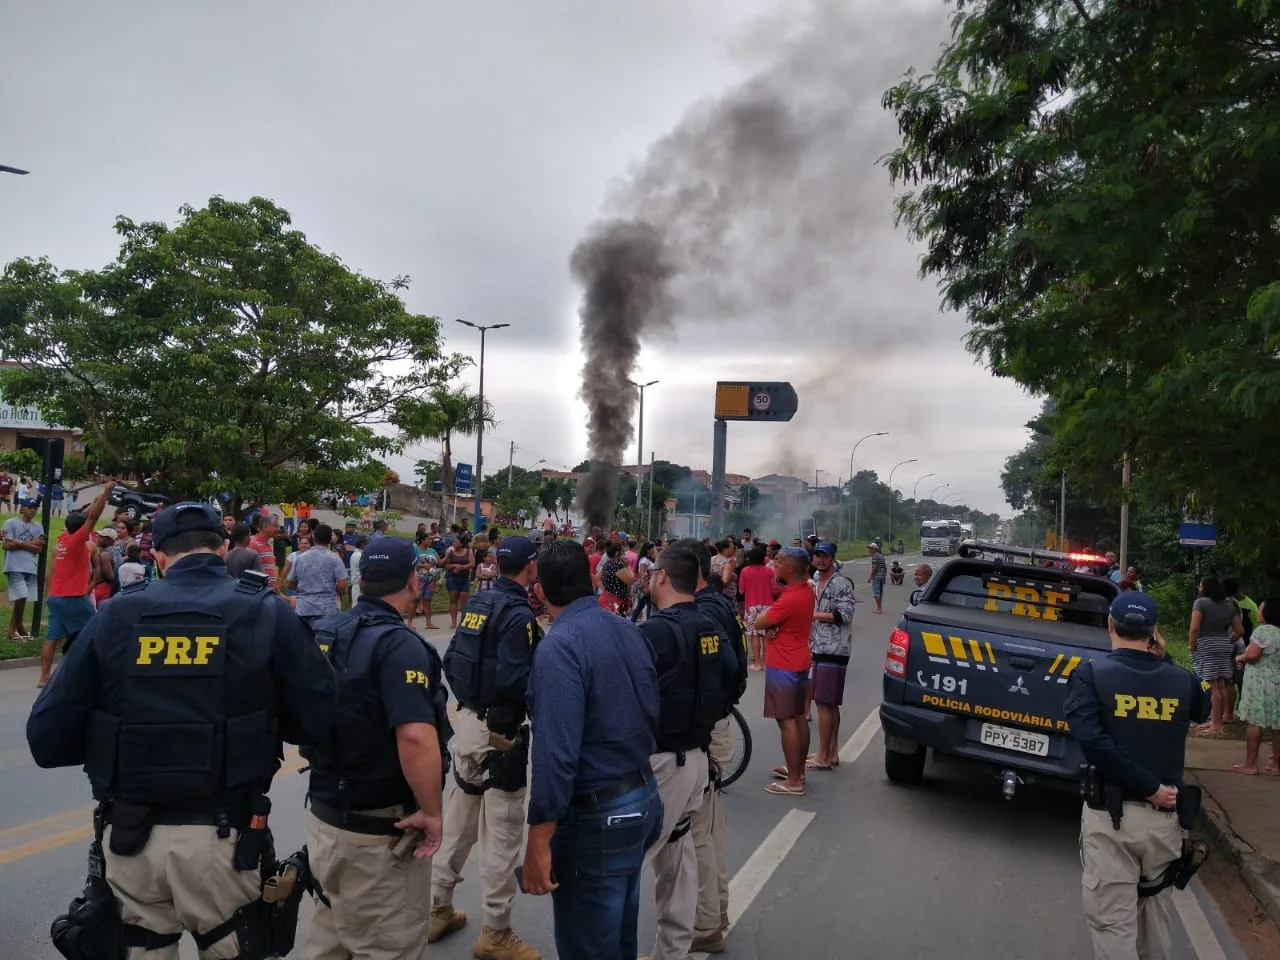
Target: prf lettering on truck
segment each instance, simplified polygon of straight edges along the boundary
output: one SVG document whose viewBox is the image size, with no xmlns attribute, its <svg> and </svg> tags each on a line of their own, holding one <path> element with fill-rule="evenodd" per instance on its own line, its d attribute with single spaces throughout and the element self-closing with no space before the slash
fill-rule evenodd
<svg viewBox="0 0 1280 960">
<path fill-rule="evenodd" d="M 1059 620 L 1060 609 L 1072 599 L 1071 593 L 1064 589 L 1044 588 L 1024 582 L 992 578 L 985 581 L 985 587 L 988 597 L 983 609 L 989 612 L 999 612 L 1002 602 L 1013 604 L 1009 610 L 1013 615 L 1052 621 Z"/>
</svg>

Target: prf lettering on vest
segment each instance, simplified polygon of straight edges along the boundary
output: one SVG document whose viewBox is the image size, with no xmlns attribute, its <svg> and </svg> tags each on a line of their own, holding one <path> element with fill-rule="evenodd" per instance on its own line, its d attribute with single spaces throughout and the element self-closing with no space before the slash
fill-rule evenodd
<svg viewBox="0 0 1280 960">
<path fill-rule="evenodd" d="M 1116 694 L 1114 715 L 1119 718 L 1127 718 L 1136 711 L 1136 719 L 1147 720 L 1172 721 L 1180 702 L 1180 698 L 1159 698 L 1126 694 Z"/>
<path fill-rule="evenodd" d="M 703 656 L 718 654 L 720 647 L 720 642 L 718 634 L 700 637 L 701 652 Z"/>
<path fill-rule="evenodd" d="M 429 688 L 430 685 L 428 676 L 422 672 L 410 669 L 405 670 L 405 683 L 411 685 L 420 685 Z"/>
<path fill-rule="evenodd" d="M 154 636 L 139 636 L 138 665 L 151 665 L 155 657 L 163 653 L 163 665 L 171 666 L 207 665 L 220 642 L 220 638 L 215 636 L 202 636 L 192 637 L 171 635 L 166 637 Z"/>
<path fill-rule="evenodd" d="M 999 601 L 1012 602 L 1010 611 L 1013 615 L 1055 621 L 1059 620 L 1059 608 L 1070 601 L 1071 596 L 1068 592 L 1049 589 L 1042 593 L 1033 587 L 1016 584 L 1012 585 L 996 581 L 988 581 L 985 585 L 988 598 L 984 606 L 985 611 L 996 612 L 1000 609 Z"/>
<path fill-rule="evenodd" d="M 487 619 L 489 615 L 472 612 L 463 614 L 461 625 L 464 629 L 480 630 Z"/>
</svg>

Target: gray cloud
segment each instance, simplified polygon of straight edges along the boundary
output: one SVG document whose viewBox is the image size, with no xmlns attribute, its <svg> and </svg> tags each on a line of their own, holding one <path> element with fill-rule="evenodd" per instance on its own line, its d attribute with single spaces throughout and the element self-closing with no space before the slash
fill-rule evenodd
<svg viewBox="0 0 1280 960">
<path fill-rule="evenodd" d="M 490 338 L 488 387 L 503 424 L 487 447 L 492 470 L 512 439 L 540 453 L 515 457 L 575 463 L 586 449 L 586 415 L 574 398 L 580 365 L 575 314 L 580 291 L 566 267 L 570 251 L 602 209 L 622 210 L 616 190 L 691 108 L 767 70 L 804 38 L 807 4 L 794 0 L 654 0 L 639 4 L 562 0 L 428 4 L 226 0 L 214 6 L 126 0 L 108 7 L 54 1 L 7 8 L 0 36 L 0 161 L 32 169 L 30 178 L 0 177 L 0 260 L 45 252 L 63 267 L 98 266 L 114 254 L 113 216 L 173 219 L 179 206 L 219 193 L 236 198 L 262 193 L 285 205 L 312 239 L 372 275 L 411 274 L 410 304 L 417 310 L 513 325 Z M 850 112 L 827 136 L 840 164 L 805 172 L 833 184 L 824 210 L 798 208 L 794 223 L 814 226 L 816 237 L 784 237 L 769 276 L 805 288 L 788 308 L 775 299 L 676 332 L 641 351 L 645 374 L 665 379 L 653 392 L 652 429 L 662 456 L 705 464 L 710 458 L 710 382 L 760 372 L 798 382 L 803 413 L 788 427 L 733 431 L 730 468 L 750 472 L 774 458 L 777 438 L 825 463 L 824 446 L 848 446 L 878 403 L 904 413 L 901 432 L 916 431 L 919 444 L 967 436 L 976 450 L 995 432 L 1019 429 L 1028 414 L 1007 404 L 980 427 L 960 406 L 1011 393 L 971 371 L 962 393 L 935 379 L 939 353 L 964 366 L 961 319 L 938 313 L 936 291 L 915 277 L 915 253 L 891 224 L 891 191 L 875 160 L 894 143 L 893 121 L 878 108 L 881 91 L 911 62 L 926 62 L 947 21 L 941 2 L 917 19 L 908 4 L 849 0 L 836 24 L 840 75 L 855 81 L 827 94 Z M 989 506 L 999 503 L 995 475 L 1005 451 L 972 468 Z M 822 257 L 784 256 L 798 238 L 819 241 Z M 700 359 L 699 389 L 674 374 Z M 458 327 L 450 346 L 471 350 L 473 339 Z M 810 403 L 814 378 L 822 383 L 826 405 Z M 918 365 L 900 361 L 921 347 L 931 351 Z M 797 84 L 820 83 L 798 62 Z M 745 224 L 758 237 L 767 221 Z"/>
</svg>

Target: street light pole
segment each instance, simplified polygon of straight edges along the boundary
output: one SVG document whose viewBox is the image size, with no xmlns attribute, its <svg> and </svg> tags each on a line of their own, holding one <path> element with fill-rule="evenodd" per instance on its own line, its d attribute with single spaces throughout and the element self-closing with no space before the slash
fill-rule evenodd
<svg viewBox="0 0 1280 960">
<path fill-rule="evenodd" d="M 894 502 L 896 499 L 896 493 L 893 486 L 893 477 L 896 470 L 905 465 L 918 462 L 918 458 L 911 458 L 899 462 L 892 468 L 889 477 L 888 484 L 890 492 L 889 538 L 892 540 L 893 536 L 893 524 Z"/>
<path fill-rule="evenodd" d="M 29 171 L 11 166 L 0 164 L 0 172 L 3 172 L 18 175 L 25 175 L 29 174 Z"/>
<path fill-rule="evenodd" d="M 852 484 L 854 477 L 854 459 L 857 450 L 861 443 L 870 438 L 888 435 L 888 431 L 879 431 L 861 437 L 854 445 L 850 455 L 849 478 L 851 500 L 853 497 L 853 488 Z M 857 520 L 855 511 L 853 530 L 853 536 L 856 541 L 857 538 Z"/>
<path fill-rule="evenodd" d="M 644 398 L 646 388 L 660 382 L 656 379 L 642 384 L 630 380 L 626 381 L 639 390 L 638 429 L 638 446 L 636 480 L 636 496 L 635 505 L 638 510 L 642 506 L 641 487 L 641 474 L 643 463 Z"/>
<path fill-rule="evenodd" d="M 913 510 L 915 515 L 914 522 L 918 528 L 920 522 L 919 513 L 919 505 L 917 497 L 918 486 L 921 481 L 930 477 L 936 476 L 936 473 L 928 473 L 919 478 L 915 483 L 913 487 Z"/>
<path fill-rule="evenodd" d="M 481 491 L 482 481 L 482 467 L 485 401 L 484 400 L 484 373 L 486 332 L 509 327 L 508 323 L 481 325 L 457 317 L 457 323 L 479 330 L 481 339 L 479 367 L 479 394 L 478 398 L 479 418 L 477 429 L 477 447 L 476 462 L 473 472 L 474 518 L 473 523 L 473 533 L 478 534 L 482 523 Z"/>
</svg>

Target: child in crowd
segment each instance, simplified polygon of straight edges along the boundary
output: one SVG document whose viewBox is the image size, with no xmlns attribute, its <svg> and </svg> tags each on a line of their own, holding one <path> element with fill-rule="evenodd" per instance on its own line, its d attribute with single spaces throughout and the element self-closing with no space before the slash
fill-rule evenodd
<svg viewBox="0 0 1280 960">
<path fill-rule="evenodd" d="M 433 554 L 429 553 L 419 558 L 416 564 L 416 568 L 419 576 L 419 608 L 425 620 L 424 629 L 431 630 L 435 628 L 432 618 L 432 604 L 435 592 L 441 576 L 441 572 L 436 558 Z"/>
<path fill-rule="evenodd" d="M 147 579 L 147 571 L 141 560 L 141 548 L 136 542 L 128 546 L 126 552 L 126 560 L 118 567 L 117 575 L 120 588 L 123 589 L 131 584 Z"/>
</svg>

